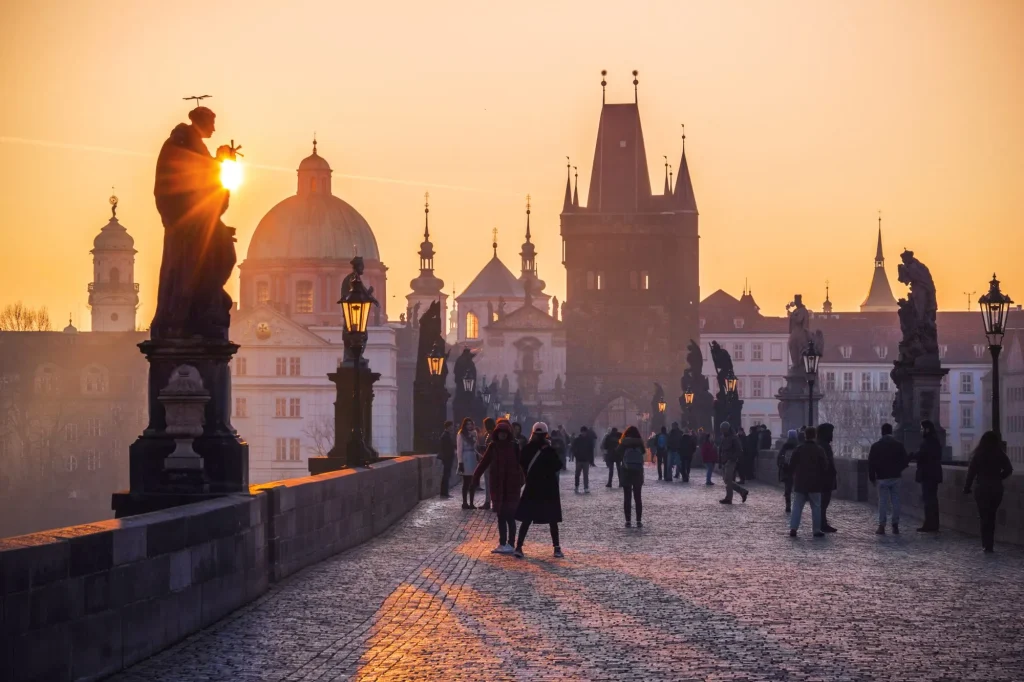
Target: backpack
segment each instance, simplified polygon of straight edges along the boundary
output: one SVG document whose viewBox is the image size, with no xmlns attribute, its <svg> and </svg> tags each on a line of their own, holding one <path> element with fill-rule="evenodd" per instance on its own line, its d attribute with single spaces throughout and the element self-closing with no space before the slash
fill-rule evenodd
<svg viewBox="0 0 1024 682">
<path fill-rule="evenodd" d="M 634 446 L 626 449 L 623 455 L 623 466 L 627 469 L 634 470 L 638 469 L 642 470 L 644 466 L 645 454 L 642 449 Z"/>
<path fill-rule="evenodd" d="M 657 443 L 658 449 L 665 449 L 667 444 L 666 434 L 659 434 L 657 438 Z"/>
</svg>

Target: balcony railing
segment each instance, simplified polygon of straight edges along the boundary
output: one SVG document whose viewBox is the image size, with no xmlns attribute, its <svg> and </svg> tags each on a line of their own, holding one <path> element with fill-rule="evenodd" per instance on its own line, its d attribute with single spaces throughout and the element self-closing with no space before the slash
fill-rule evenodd
<svg viewBox="0 0 1024 682">
<path fill-rule="evenodd" d="M 88 293 L 139 293 L 139 283 L 129 283 L 96 282 L 88 284 Z"/>
</svg>

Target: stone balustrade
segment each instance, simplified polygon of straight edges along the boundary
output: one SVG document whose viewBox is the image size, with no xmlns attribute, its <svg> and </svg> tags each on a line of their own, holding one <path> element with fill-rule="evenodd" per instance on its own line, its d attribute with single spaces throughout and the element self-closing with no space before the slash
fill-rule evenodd
<svg viewBox="0 0 1024 682">
<path fill-rule="evenodd" d="M 978 536 L 980 529 L 976 505 L 973 497 L 962 492 L 968 469 L 963 466 L 943 465 L 944 481 L 939 487 L 940 526 Z M 1024 545 L 1024 472 L 1017 471 L 1004 482 L 1004 499 L 997 516 L 996 541 Z M 834 494 L 836 498 L 877 504 L 877 487 L 870 484 L 868 477 L 867 460 L 842 457 L 835 457 L 839 488 Z M 903 472 L 901 492 L 901 514 L 919 521 L 924 517 L 919 485 L 914 480 L 916 465 L 912 464 Z M 757 465 L 757 480 L 779 486 L 777 464 L 777 451 L 762 450 L 759 454 Z"/>
<path fill-rule="evenodd" d="M 253 486 L 249 495 L 240 494 L 132 517 L 0 539 L 0 680 L 96 680 L 136 663 L 216 621 L 265 592 L 269 584 L 381 533 L 424 499 L 438 494 L 442 469 L 433 455 L 397 457 L 358 469 Z"/>
</svg>

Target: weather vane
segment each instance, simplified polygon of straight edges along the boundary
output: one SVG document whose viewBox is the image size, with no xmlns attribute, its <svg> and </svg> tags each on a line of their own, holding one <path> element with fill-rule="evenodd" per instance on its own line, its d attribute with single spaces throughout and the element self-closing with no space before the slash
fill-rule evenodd
<svg viewBox="0 0 1024 682">
<path fill-rule="evenodd" d="M 527 213 L 530 213 L 531 209 L 531 195 L 527 193 L 526 198 L 526 209 Z"/>
<path fill-rule="evenodd" d="M 197 108 L 201 104 L 201 100 L 212 97 L 213 96 L 207 95 L 202 95 L 200 96 L 188 96 L 183 98 L 183 100 L 195 100 Z"/>
</svg>

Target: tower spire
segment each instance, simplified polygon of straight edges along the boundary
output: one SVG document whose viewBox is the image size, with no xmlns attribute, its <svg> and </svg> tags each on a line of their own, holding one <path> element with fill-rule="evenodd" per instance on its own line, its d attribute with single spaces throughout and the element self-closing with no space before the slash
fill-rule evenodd
<svg viewBox="0 0 1024 682">
<path fill-rule="evenodd" d="M 574 179 L 574 183 L 572 199 L 572 204 L 574 208 L 579 208 L 578 193 L 578 170 L 576 166 L 573 166 Z"/>
<path fill-rule="evenodd" d="M 884 259 L 882 246 L 881 225 L 881 209 L 878 212 L 878 228 L 877 243 L 875 261 L 875 267 L 878 268 L 884 267 Z"/>
<path fill-rule="evenodd" d="M 876 249 L 872 279 L 868 295 L 860 307 L 861 312 L 889 312 L 897 310 L 897 303 L 892 293 L 885 271 L 881 232 L 881 210 L 878 214 L 878 227 Z"/>
<path fill-rule="evenodd" d="M 573 206 L 571 179 L 571 167 L 570 157 L 566 155 L 567 165 L 567 178 L 563 206 L 563 212 L 570 210 Z"/>
<path fill-rule="evenodd" d="M 638 103 L 638 70 L 633 69 L 632 74 L 634 77 L 633 81 L 635 98 L 635 103 Z"/>
<path fill-rule="evenodd" d="M 531 240 L 531 227 L 530 223 L 531 207 L 531 195 L 527 193 L 526 198 L 526 232 L 525 237 L 528 244 Z"/>
<path fill-rule="evenodd" d="M 673 185 L 673 168 L 670 163 L 668 167 L 669 177 L 668 193 L 670 197 L 674 191 L 672 191 Z"/>
<path fill-rule="evenodd" d="M 606 80 L 607 70 L 602 69 L 601 74 L 602 78 L 601 82 L 602 92 L 602 105 L 604 105 L 606 101 L 606 87 L 607 83 Z"/>
<path fill-rule="evenodd" d="M 424 197 L 425 202 L 424 205 L 425 222 L 424 239 L 425 242 L 429 242 L 430 235 L 429 234 L 429 192 L 425 192 Z"/>
<path fill-rule="evenodd" d="M 316 132 L 314 131 L 312 144 L 313 146 L 313 155 L 317 155 L 317 145 Z"/>
<path fill-rule="evenodd" d="M 697 208 L 686 156 L 685 143 L 686 136 L 685 131 L 685 124 L 681 124 L 682 132 L 682 148 L 680 161 L 677 167 L 679 169 L 678 178 L 673 193 L 674 198 L 673 205 L 680 210 L 697 212 Z"/>
<path fill-rule="evenodd" d="M 663 193 L 665 196 L 669 196 L 671 192 L 671 188 L 669 178 L 669 164 L 667 160 L 667 155 L 663 155 L 664 163 L 664 186 Z"/>
<path fill-rule="evenodd" d="M 496 259 L 497 241 L 498 230 L 496 227 L 492 229 L 492 247 L 494 252 L 494 256 Z"/>
<path fill-rule="evenodd" d="M 830 300 L 829 294 L 830 288 L 830 281 L 826 279 L 826 295 L 825 300 L 822 307 L 823 313 L 828 314 L 832 312 L 832 304 Z"/>
</svg>

